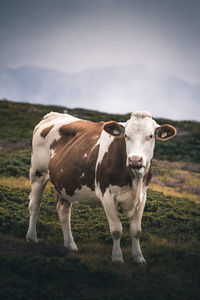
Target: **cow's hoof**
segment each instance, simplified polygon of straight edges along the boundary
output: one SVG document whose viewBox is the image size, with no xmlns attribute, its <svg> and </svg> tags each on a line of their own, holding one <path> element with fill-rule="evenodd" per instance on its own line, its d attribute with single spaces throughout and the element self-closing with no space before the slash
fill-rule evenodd
<svg viewBox="0 0 200 300">
<path fill-rule="evenodd" d="M 123 262 L 123 257 L 112 257 L 112 262 L 117 263 L 123 263 L 124 261 Z"/>
<path fill-rule="evenodd" d="M 74 246 L 69 246 L 68 248 L 70 251 L 77 252 L 79 251 L 77 246 L 76 245 Z"/>
<path fill-rule="evenodd" d="M 29 242 L 33 242 L 38 243 L 37 235 L 36 237 L 35 235 L 31 233 L 27 233 L 26 236 L 26 241 Z"/>
<path fill-rule="evenodd" d="M 132 258 L 134 263 L 146 266 L 146 261 L 143 256 L 133 256 Z"/>
<path fill-rule="evenodd" d="M 70 251 L 77 252 L 78 250 L 78 248 L 76 244 L 75 243 L 71 243 L 67 245 L 64 245 L 65 248 Z"/>
</svg>

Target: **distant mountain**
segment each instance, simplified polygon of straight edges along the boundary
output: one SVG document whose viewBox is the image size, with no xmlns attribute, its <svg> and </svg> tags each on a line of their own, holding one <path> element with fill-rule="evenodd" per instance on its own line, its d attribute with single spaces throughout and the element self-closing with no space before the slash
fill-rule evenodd
<svg viewBox="0 0 200 300">
<path fill-rule="evenodd" d="M 10 99 L 17 101 L 23 101 L 35 103 L 63 105 L 71 108 L 80 107 L 110 112 L 125 113 L 140 110 L 148 110 L 156 117 L 164 117 L 170 119 L 191 119 L 200 120 L 200 85 L 192 85 L 182 79 L 170 74 L 153 71 L 141 65 L 133 65 L 124 67 L 110 67 L 87 70 L 77 73 L 64 73 L 56 70 L 39 68 L 27 66 L 14 69 L 8 68 L 0 68 L 0 98 L 4 97 Z"/>
</svg>

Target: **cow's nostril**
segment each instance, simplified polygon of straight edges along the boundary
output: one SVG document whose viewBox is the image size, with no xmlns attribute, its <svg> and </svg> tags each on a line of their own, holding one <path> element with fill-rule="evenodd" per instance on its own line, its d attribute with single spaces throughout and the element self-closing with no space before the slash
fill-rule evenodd
<svg viewBox="0 0 200 300">
<path fill-rule="evenodd" d="M 128 160 L 130 167 L 135 168 L 141 168 L 143 164 L 143 158 L 139 156 L 132 156 L 128 158 Z"/>
</svg>

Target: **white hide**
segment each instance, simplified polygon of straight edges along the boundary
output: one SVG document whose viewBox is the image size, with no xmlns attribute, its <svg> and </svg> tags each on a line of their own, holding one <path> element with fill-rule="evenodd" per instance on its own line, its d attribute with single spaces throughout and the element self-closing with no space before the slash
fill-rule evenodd
<svg viewBox="0 0 200 300">
<path fill-rule="evenodd" d="M 103 130 L 98 141 L 97 142 L 95 146 L 99 145 L 99 151 L 97 160 L 96 164 L 95 173 L 95 175 L 99 164 L 101 164 L 102 161 L 104 156 L 108 151 L 110 146 L 114 139 L 114 136 L 112 136 Z M 95 180 L 95 190 L 98 197 L 101 198 L 102 194 L 100 187 L 98 182 L 96 182 L 96 177 Z"/>
<path fill-rule="evenodd" d="M 126 143 L 127 161 L 127 167 L 128 165 L 128 157 L 134 156 L 138 156 L 143 158 L 143 167 L 139 170 L 133 170 L 135 176 L 144 176 L 147 172 L 149 168 L 153 155 L 155 144 L 155 129 L 160 126 L 154 121 L 149 113 L 145 112 L 138 112 L 132 114 L 131 118 L 126 122 L 125 127 L 125 139 Z"/>
</svg>

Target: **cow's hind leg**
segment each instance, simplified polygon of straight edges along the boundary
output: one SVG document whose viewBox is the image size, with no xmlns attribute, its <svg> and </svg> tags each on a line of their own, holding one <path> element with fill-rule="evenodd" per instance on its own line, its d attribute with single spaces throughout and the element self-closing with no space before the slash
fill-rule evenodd
<svg viewBox="0 0 200 300">
<path fill-rule="evenodd" d="M 62 199 L 59 194 L 58 196 L 57 194 L 57 210 L 61 224 L 63 233 L 64 241 L 64 247 L 65 247 L 69 250 L 74 251 L 78 251 L 77 245 L 75 243 L 72 235 L 71 228 L 71 210 L 72 204 L 67 201 L 66 199 Z"/>
<path fill-rule="evenodd" d="M 45 187 L 48 180 L 48 175 L 47 173 L 43 173 L 38 170 L 35 171 L 31 169 L 30 172 L 30 179 L 32 187 L 31 190 L 29 197 L 30 202 L 29 203 L 29 214 L 30 212 L 29 227 L 26 236 L 27 241 L 33 241 L 37 242 L 36 221 L 39 211 L 42 199 L 43 192 Z"/>
</svg>

